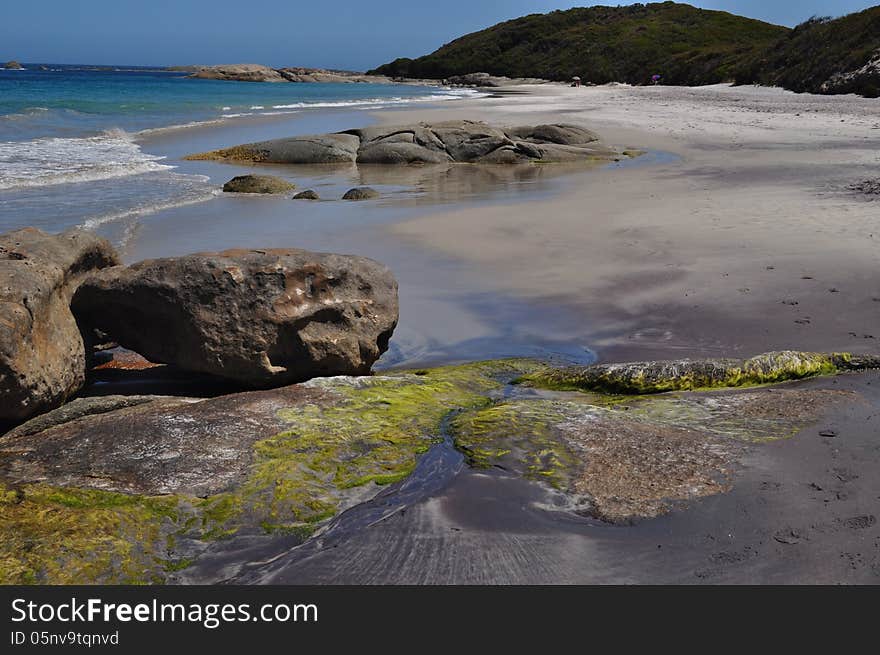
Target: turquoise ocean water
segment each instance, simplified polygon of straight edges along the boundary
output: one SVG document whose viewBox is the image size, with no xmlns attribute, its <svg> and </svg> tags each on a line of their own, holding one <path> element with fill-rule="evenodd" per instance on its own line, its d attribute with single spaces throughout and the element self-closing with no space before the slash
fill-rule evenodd
<svg viewBox="0 0 880 655">
<path fill-rule="evenodd" d="M 90 227 L 123 216 L 207 200 L 217 191 L 203 176 L 184 171 L 179 164 L 149 150 L 143 143 L 158 133 L 210 126 L 336 111 L 342 108 L 367 109 L 460 97 L 463 92 L 431 87 L 368 84 L 256 83 L 188 79 L 186 74 L 123 66 L 107 67 L 25 64 L 26 70 L 0 70 L 0 232 L 30 224 L 52 232 L 79 225 Z"/>
</svg>

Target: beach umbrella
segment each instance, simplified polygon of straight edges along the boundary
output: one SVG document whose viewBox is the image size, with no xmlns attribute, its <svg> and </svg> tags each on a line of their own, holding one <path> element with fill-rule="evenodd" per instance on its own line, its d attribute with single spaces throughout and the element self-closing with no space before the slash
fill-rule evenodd
<svg viewBox="0 0 880 655">
<path fill-rule="evenodd" d="M 575 76 L 571 79 L 575 81 L 579 81 L 582 79 L 578 76 Z"/>
</svg>

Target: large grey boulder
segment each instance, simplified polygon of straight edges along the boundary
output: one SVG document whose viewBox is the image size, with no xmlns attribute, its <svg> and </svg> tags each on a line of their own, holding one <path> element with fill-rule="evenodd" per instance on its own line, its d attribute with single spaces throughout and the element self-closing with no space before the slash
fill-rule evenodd
<svg viewBox="0 0 880 655">
<path fill-rule="evenodd" d="M 398 319 L 397 281 L 385 266 L 366 258 L 290 249 L 278 250 L 232 250 L 141 262 L 128 267 L 116 267 L 95 275 L 79 288 L 72 305 L 81 324 L 105 332 L 121 345 L 153 361 L 219 376 L 253 387 L 272 387 L 322 376 L 366 374 L 386 348 Z"/>
<path fill-rule="evenodd" d="M 619 152 L 601 143 L 594 132 L 576 125 L 556 124 L 517 127 L 505 129 L 474 121 L 458 120 L 431 124 L 426 123 L 370 127 L 350 130 L 336 134 L 287 138 L 239 146 L 190 156 L 189 159 L 199 159 L 281 163 L 305 163 L 312 164 L 350 162 L 362 164 L 411 164 L 466 163 L 508 164 L 614 160 L 623 156 Z"/>
<path fill-rule="evenodd" d="M 58 235 L 51 235 L 34 228 L 24 228 L 0 236 L 0 421 L 18 421 L 60 405 L 83 387 L 86 369 L 84 344 L 69 305 L 72 294 L 88 272 L 119 264 L 118 256 L 107 242 L 87 232 L 73 231 Z"/>
</svg>

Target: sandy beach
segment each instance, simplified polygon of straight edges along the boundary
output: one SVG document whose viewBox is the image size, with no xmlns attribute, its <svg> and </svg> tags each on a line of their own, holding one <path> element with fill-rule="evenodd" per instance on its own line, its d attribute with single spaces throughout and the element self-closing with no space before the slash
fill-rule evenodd
<svg viewBox="0 0 880 655">
<path fill-rule="evenodd" d="M 516 88 L 516 94 L 444 105 L 437 109 L 378 114 L 383 121 L 471 118 L 498 124 L 570 122 L 590 127 L 611 144 L 672 154 L 672 160 L 619 171 L 613 167 L 583 175 L 554 198 L 443 212 L 394 225 L 391 234 L 478 266 L 505 291 L 547 307 L 568 306 L 578 314 L 589 344 L 606 361 L 647 357 L 750 354 L 778 348 L 873 351 L 880 336 L 880 292 L 875 273 L 880 262 L 877 203 L 848 189 L 849 185 L 877 176 L 880 121 L 875 101 L 853 96 L 823 97 L 768 88 L 716 86 L 692 88 L 608 86 L 585 88 L 545 85 Z"/>
</svg>

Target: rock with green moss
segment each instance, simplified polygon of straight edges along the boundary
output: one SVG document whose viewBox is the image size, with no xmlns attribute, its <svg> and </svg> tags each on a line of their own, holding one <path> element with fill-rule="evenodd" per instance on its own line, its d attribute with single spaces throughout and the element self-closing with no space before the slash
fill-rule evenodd
<svg viewBox="0 0 880 655">
<path fill-rule="evenodd" d="M 816 353 L 793 351 L 782 351 L 768 353 L 745 359 L 718 359 L 684 360 L 599 364 L 585 367 L 548 368 L 522 377 L 519 382 L 535 387 L 562 390 L 580 390 L 607 393 L 640 394 L 671 391 L 754 386 L 832 374 L 838 372 L 880 367 L 880 356 L 856 355 L 845 353 Z"/>
<path fill-rule="evenodd" d="M 679 504 L 727 491 L 733 483 L 733 473 L 742 454 L 756 444 L 790 437 L 814 421 L 831 403 L 852 402 L 856 394 L 826 389 L 755 389 L 746 391 L 666 394 L 659 396 L 593 398 L 577 393 L 561 394 L 555 399 L 520 398 L 461 413 L 449 425 L 456 445 L 474 467 L 494 467 L 552 486 L 567 499 L 563 506 L 605 521 L 622 524 L 663 514 Z"/>
<path fill-rule="evenodd" d="M 536 368 L 530 361 L 484 363 L 372 377 L 320 379 L 275 390 L 240 393 L 212 399 L 158 398 L 115 409 L 95 402 L 95 414 L 84 408 L 25 425 L 0 438 L 0 534 L 11 536 L 0 541 L 0 583 L 125 583 L 158 582 L 196 559 L 218 541 L 242 534 L 257 535 L 281 532 L 304 539 L 338 513 L 378 493 L 385 485 L 402 479 L 414 470 L 418 457 L 440 439 L 441 425 L 451 412 L 480 407 L 511 378 Z"/>
<path fill-rule="evenodd" d="M 321 531 L 333 517 L 412 474 L 420 456 L 448 434 L 469 464 L 535 480 L 561 495 L 559 506 L 618 524 L 661 514 L 683 503 L 730 489 L 741 455 L 767 441 L 792 437 L 834 403 L 855 401 L 856 394 L 813 385 L 809 388 L 723 390 L 642 395 L 611 395 L 576 391 L 538 392 L 509 382 L 547 371 L 545 364 L 529 360 L 502 360 L 365 377 L 322 378 L 270 391 L 255 391 L 207 399 L 141 397 L 135 402 L 86 402 L 29 422 L 0 439 L 0 583 L 148 583 L 169 581 L 226 548 L 282 535 L 289 547 Z M 872 360 L 834 355 L 835 370 L 864 365 Z"/>
</svg>

